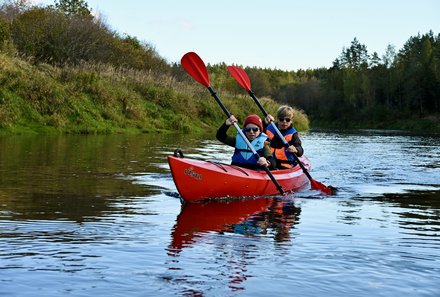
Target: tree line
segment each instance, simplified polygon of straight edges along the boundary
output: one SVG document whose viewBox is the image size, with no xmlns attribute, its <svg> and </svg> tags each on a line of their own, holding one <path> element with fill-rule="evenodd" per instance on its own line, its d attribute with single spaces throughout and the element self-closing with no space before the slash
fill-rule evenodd
<svg viewBox="0 0 440 297">
<path fill-rule="evenodd" d="M 305 110 L 311 119 L 328 125 L 344 127 L 350 126 L 367 127 L 384 127 L 397 120 L 404 124 L 406 120 L 420 121 L 427 119 L 423 124 L 439 128 L 440 118 L 440 35 L 436 35 L 431 31 L 425 34 L 411 37 L 398 52 L 393 45 L 388 45 L 385 54 L 381 57 L 375 52 L 371 54 L 367 51 L 367 47 L 355 37 L 349 47 L 344 47 L 341 53 L 334 61 L 332 67 L 292 71 L 287 71 L 249 67 L 244 67 L 252 83 L 253 91 L 259 96 L 271 97 L 280 102 L 289 104 Z M 224 70 L 226 65 L 219 64 L 211 66 L 211 71 L 223 85 L 223 87 L 236 92 L 240 91 Z"/>
<path fill-rule="evenodd" d="M 270 97 L 280 103 L 285 103 L 304 110 L 314 123 L 336 126 L 385 127 L 394 121 L 431 119 L 431 123 L 438 125 L 440 110 L 440 36 L 430 32 L 410 37 L 401 49 L 397 50 L 390 44 L 381 58 L 376 52 L 369 53 L 366 46 L 356 38 L 340 54 L 334 61 L 332 67 L 291 71 L 254 67 L 244 67 L 250 78 L 253 90 L 258 97 Z M 178 63 L 169 63 L 158 54 L 153 46 L 147 42 L 140 41 L 136 37 L 114 31 L 102 20 L 94 15 L 84 0 L 59 0 L 48 6 L 33 6 L 26 0 L 9 0 L 0 5 L 0 51 L 25 58 L 34 63 L 45 63 L 57 66 L 74 65 L 85 63 L 98 63 L 167 75 L 174 81 L 192 83 L 190 79 Z M 227 72 L 225 64 L 208 65 L 211 78 L 219 91 L 234 95 L 243 94 L 243 91 Z"/>
</svg>

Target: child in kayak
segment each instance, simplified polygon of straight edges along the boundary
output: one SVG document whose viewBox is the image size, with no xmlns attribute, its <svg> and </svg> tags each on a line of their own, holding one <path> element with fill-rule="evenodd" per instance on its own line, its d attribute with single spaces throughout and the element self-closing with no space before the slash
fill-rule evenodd
<svg viewBox="0 0 440 297">
<path fill-rule="evenodd" d="M 234 115 L 230 116 L 217 131 L 216 138 L 224 144 L 234 147 L 235 149 L 232 159 L 232 165 L 236 165 L 242 167 L 252 169 L 259 169 L 265 165 L 270 169 L 275 169 L 276 163 L 269 146 L 269 140 L 267 135 L 263 133 L 263 124 L 260 118 L 256 114 L 248 115 L 244 122 L 242 130 L 247 139 L 253 146 L 260 157 L 257 159 L 239 133 L 233 137 L 227 135 L 227 131 L 231 125 L 237 122 L 237 120 Z"/>
<path fill-rule="evenodd" d="M 265 122 L 268 126 L 265 130 L 270 140 L 270 147 L 277 164 L 276 167 L 279 169 L 286 169 L 296 165 L 295 160 L 292 154 L 295 154 L 299 157 L 303 155 L 304 151 L 297 130 L 293 126 L 292 121 L 294 114 L 294 108 L 283 104 L 277 111 L 277 120 L 275 124 L 285 139 L 290 145 L 286 148 L 282 139 L 278 135 L 272 125 L 269 125 L 275 119 L 270 114 L 266 117 Z"/>
</svg>

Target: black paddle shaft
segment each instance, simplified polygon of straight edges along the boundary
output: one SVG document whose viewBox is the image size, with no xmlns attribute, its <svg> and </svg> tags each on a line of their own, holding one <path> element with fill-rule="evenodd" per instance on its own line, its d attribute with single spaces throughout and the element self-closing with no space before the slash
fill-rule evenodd
<svg viewBox="0 0 440 297">
<path fill-rule="evenodd" d="M 263 113 L 266 118 L 268 115 L 267 111 L 264 108 L 261 104 L 257 97 L 255 95 L 252 90 L 249 90 L 248 92 L 249 94 L 253 99 Z"/>
<path fill-rule="evenodd" d="M 249 94 L 253 99 L 263 113 L 266 118 L 268 115 L 267 111 L 263 107 L 258 99 L 252 91 L 253 90 L 249 90 L 248 92 Z M 311 180 L 312 178 L 308 171 L 299 159 L 297 155 L 293 153 L 294 154 L 292 154 L 295 160 L 299 165 L 306 176 Z M 269 123 L 272 125 L 278 136 L 283 142 L 285 147 L 288 148 L 289 144 L 276 126 L 273 122 Z"/>
<path fill-rule="evenodd" d="M 240 135 L 251 150 L 254 155 L 259 159 L 260 157 L 252 145 L 243 133 L 237 123 L 234 123 L 234 126 Z M 224 105 L 213 89 L 209 85 L 208 89 L 211 94 L 220 106 L 229 119 L 230 116 L 231 118 L 231 114 Z M 279 192 L 283 195 L 285 194 L 285 193 L 281 186 L 277 181 L 266 165 L 264 165 L 263 168 L 277 188 Z"/>
<path fill-rule="evenodd" d="M 213 98 L 215 99 L 222 109 L 227 116 L 228 118 L 232 115 L 231 114 L 227 109 L 220 99 L 217 95 L 217 93 L 213 90 L 211 86 L 209 86 L 208 89 Z"/>
<path fill-rule="evenodd" d="M 188 52 L 183 56 L 181 60 L 182 66 L 196 81 L 207 87 L 209 91 L 214 98 L 221 107 L 228 118 L 232 116 L 223 104 L 210 85 L 208 72 L 206 67 L 202 59 L 194 52 Z M 252 151 L 257 158 L 261 158 L 247 139 L 240 128 L 237 123 L 234 123 L 234 127 L 238 130 L 237 131 Z M 285 193 L 268 168 L 265 164 L 263 167 L 266 172 L 281 194 L 284 195 Z"/>
<path fill-rule="evenodd" d="M 248 76 L 244 70 L 238 67 L 234 66 L 228 66 L 227 68 L 230 73 L 234 78 L 248 93 L 252 97 L 254 101 L 263 113 L 267 119 L 268 114 L 255 95 L 252 91 L 250 85 L 250 81 Z M 311 189 L 318 189 L 322 192 L 326 194 L 333 194 L 336 192 L 336 188 L 332 187 L 328 187 L 319 182 L 313 180 L 309 173 L 297 156 L 293 154 L 295 160 L 300 166 L 305 175 L 308 177 L 311 183 Z M 272 127 L 273 127 L 280 139 L 282 139 L 285 147 L 288 148 L 289 144 L 279 130 L 275 124 L 271 122 Z"/>
</svg>

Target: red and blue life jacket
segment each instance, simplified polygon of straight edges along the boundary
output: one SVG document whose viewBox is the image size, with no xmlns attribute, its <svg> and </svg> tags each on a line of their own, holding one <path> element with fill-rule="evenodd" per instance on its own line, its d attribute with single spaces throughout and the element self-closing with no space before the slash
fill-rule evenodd
<svg viewBox="0 0 440 297">
<path fill-rule="evenodd" d="M 281 147 L 274 147 L 272 141 L 277 135 L 277 134 L 272 124 L 267 127 L 266 132 L 268 136 L 271 141 L 271 151 L 274 157 L 277 161 L 277 163 L 283 164 L 282 165 L 282 167 L 289 168 L 291 168 L 294 163 L 295 158 L 294 157 L 292 153 L 288 152 L 287 153 L 287 148 L 285 146 Z M 283 135 L 285 139 L 288 143 L 292 140 L 293 134 L 297 133 L 297 131 L 292 125 Z"/>
</svg>

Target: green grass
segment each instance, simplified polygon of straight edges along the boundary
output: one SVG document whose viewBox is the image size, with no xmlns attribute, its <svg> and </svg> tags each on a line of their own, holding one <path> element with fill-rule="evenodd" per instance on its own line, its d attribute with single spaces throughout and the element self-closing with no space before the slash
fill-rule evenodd
<svg viewBox="0 0 440 297">
<path fill-rule="evenodd" d="M 185 83 L 176 81 L 173 77 L 127 69 L 117 69 L 108 65 L 96 65 L 86 64 L 75 67 L 56 67 L 45 64 L 34 65 L 25 60 L 0 53 L 0 134 L 31 133 L 68 133 L 91 134 L 128 133 L 167 133 L 171 132 L 192 133 L 214 133 L 226 117 L 221 109 L 205 88 L 195 82 Z M 250 113 L 262 114 L 249 96 L 232 96 L 228 94 L 218 94 L 230 112 L 242 120 Z M 307 130 L 309 123 L 306 115 L 298 110 L 295 125 L 301 130 Z M 274 114 L 279 104 L 269 99 L 263 99 L 263 104 L 270 113 Z"/>
</svg>

